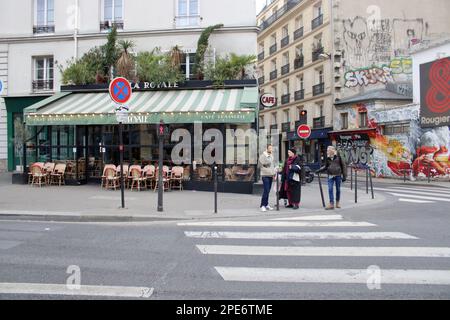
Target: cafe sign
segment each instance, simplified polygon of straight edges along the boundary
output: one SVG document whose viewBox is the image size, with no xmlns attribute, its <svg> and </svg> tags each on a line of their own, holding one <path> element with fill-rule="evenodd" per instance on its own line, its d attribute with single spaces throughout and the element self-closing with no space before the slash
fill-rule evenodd
<svg viewBox="0 0 450 320">
<path fill-rule="evenodd" d="M 168 81 L 170 82 L 148 82 L 134 83 L 132 84 L 132 88 L 133 90 L 158 89 L 170 89 L 179 88 L 179 86 L 178 82 L 172 82 Z"/>
</svg>

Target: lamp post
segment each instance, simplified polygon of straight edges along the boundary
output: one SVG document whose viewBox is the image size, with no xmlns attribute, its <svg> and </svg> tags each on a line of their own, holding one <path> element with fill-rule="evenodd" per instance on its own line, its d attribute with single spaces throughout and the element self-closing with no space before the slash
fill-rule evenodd
<svg viewBox="0 0 450 320">
<path fill-rule="evenodd" d="M 157 132 L 159 140 L 159 155 L 158 176 L 158 206 L 157 211 L 159 212 L 163 212 L 163 194 L 164 190 L 163 175 L 163 157 L 164 145 L 163 147 L 164 142 L 165 126 L 164 122 L 161 118 L 159 125 L 158 127 L 157 125 Z"/>
<path fill-rule="evenodd" d="M 119 143 L 120 165 L 120 177 L 121 199 L 121 206 L 123 210 L 125 207 L 125 198 L 124 189 L 123 168 L 123 157 L 124 153 L 123 136 L 123 122 L 127 120 L 128 114 L 128 113 L 121 110 L 116 112 L 116 118 L 119 123 Z"/>
</svg>

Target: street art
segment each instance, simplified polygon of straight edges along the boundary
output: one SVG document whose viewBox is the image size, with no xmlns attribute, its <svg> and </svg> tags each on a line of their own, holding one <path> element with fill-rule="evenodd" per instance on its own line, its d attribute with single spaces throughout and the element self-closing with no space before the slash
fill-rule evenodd
<svg viewBox="0 0 450 320">
<path fill-rule="evenodd" d="M 393 19 L 394 45 L 394 56 L 408 55 L 410 49 L 412 45 L 422 41 L 424 33 L 425 28 L 423 19 Z"/>
<path fill-rule="evenodd" d="M 366 20 L 361 17 L 357 17 L 352 20 L 348 19 L 343 21 L 344 32 L 343 35 L 344 40 L 347 51 L 346 55 L 348 64 L 354 68 L 363 67 L 369 65 L 367 60 L 370 47 L 371 40 L 368 29 Z"/>
<path fill-rule="evenodd" d="M 371 41 L 370 61 L 381 63 L 388 63 L 392 56 L 392 27 L 391 23 L 389 19 L 383 19 L 381 20 L 373 20 L 369 22 L 369 28 L 372 34 Z"/>
<path fill-rule="evenodd" d="M 367 86 L 373 84 L 381 83 L 385 84 L 389 82 L 394 82 L 394 77 L 393 79 L 392 70 L 388 67 L 384 66 L 380 68 L 378 67 L 373 67 L 364 69 L 356 70 L 345 73 L 345 86 L 348 88 L 353 88 L 359 86 Z"/>
<path fill-rule="evenodd" d="M 392 73 L 395 74 L 412 74 L 413 72 L 413 65 L 412 58 L 408 57 L 399 57 L 391 60 L 389 67 L 392 69 Z"/>
<path fill-rule="evenodd" d="M 346 163 L 350 164 L 365 166 L 370 163 L 374 150 L 370 143 L 369 134 L 343 134 L 337 136 L 336 140 L 336 144 L 341 156 Z"/>
</svg>

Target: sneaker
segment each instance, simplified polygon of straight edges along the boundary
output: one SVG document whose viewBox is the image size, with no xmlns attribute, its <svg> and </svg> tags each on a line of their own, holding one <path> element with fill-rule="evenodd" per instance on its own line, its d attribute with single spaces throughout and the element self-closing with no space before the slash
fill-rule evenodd
<svg viewBox="0 0 450 320">
<path fill-rule="evenodd" d="M 267 212 L 267 211 L 266 207 L 262 207 L 260 208 L 261 212 Z"/>
<path fill-rule="evenodd" d="M 286 208 L 293 208 L 293 205 L 287 205 Z"/>
<path fill-rule="evenodd" d="M 266 206 L 266 209 L 270 211 L 273 211 L 275 209 L 270 206 Z"/>
<path fill-rule="evenodd" d="M 295 205 L 297 206 L 293 206 L 294 211 L 295 210 L 298 210 L 299 208 L 299 206 Z"/>
</svg>

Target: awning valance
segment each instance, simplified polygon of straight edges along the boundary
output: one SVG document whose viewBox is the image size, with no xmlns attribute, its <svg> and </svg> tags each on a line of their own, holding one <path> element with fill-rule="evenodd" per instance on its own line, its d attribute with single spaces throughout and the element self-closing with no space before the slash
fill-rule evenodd
<svg viewBox="0 0 450 320">
<path fill-rule="evenodd" d="M 161 119 L 168 123 L 191 123 L 195 122 L 214 123 L 249 123 L 254 122 L 258 103 L 258 90 L 256 87 L 229 89 L 180 90 L 166 91 L 136 91 L 127 105 L 130 109 L 127 124 L 157 124 Z M 111 100 L 107 92 L 93 93 L 60 93 L 25 109 L 25 120 L 28 125 L 99 125 L 116 124 L 115 110 L 116 106 Z"/>
</svg>

